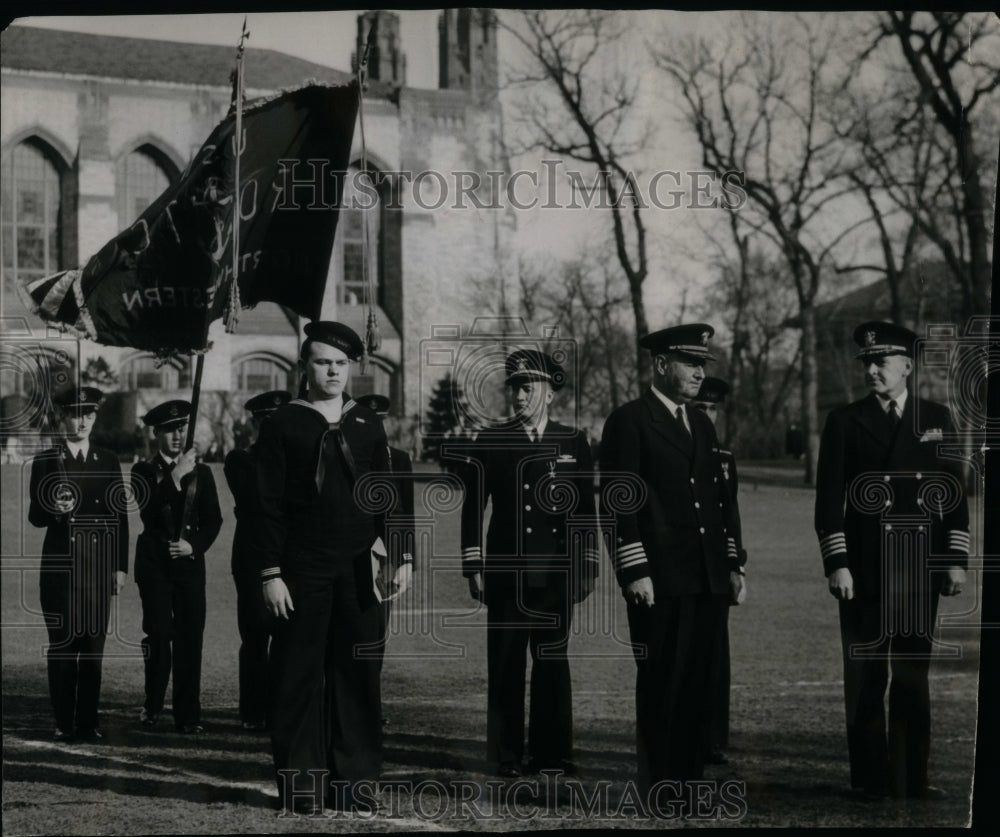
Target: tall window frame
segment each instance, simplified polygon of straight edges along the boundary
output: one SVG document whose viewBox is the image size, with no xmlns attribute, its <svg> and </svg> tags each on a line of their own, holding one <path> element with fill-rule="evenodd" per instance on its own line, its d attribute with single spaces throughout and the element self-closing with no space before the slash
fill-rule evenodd
<svg viewBox="0 0 1000 837">
<path fill-rule="evenodd" d="M 6 149 L 0 161 L 0 234 L 2 238 L 4 294 L 16 294 L 16 286 L 32 279 L 45 277 L 61 269 L 63 265 L 64 209 L 64 179 L 66 168 L 53 148 L 40 137 L 32 135 Z"/>
<path fill-rule="evenodd" d="M 366 267 L 372 286 L 372 304 L 378 304 L 382 280 L 384 208 L 383 188 L 378 185 L 377 171 L 369 167 L 371 189 L 359 190 L 357 184 L 362 171 L 359 165 L 355 164 L 348 168 L 343 189 L 343 199 L 331 258 L 332 276 L 336 289 L 338 306 L 360 306 L 365 304 Z M 372 251 L 366 257 L 364 253 L 365 240 L 363 224 L 367 222 Z M 371 205 L 373 189 L 377 194 L 375 205 Z"/>
<path fill-rule="evenodd" d="M 124 229 L 134 223 L 141 214 L 179 176 L 179 172 L 167 156 L 151 143 L 142 143 L 120 155 L 115 166 L 115 197 L 120 229 Z"/>
</svg>

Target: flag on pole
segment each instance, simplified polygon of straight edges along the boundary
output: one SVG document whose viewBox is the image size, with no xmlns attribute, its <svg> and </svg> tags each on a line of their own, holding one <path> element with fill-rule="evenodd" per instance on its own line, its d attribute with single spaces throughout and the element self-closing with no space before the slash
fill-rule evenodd
<svg viewBox="0 0 1000 837">
<path fill-rule="evenodd" d="M 28 282 L 26 290 L 36 314 L 100 344 L 135 347 L 162 355 L 207 349 L 208 326 L 225 312 L 233 275 L 232 242 L 235 218 L 239 215 L 238 292 L 243 307 L 271 300 L 309 319 L 319 319 L 360 96 L 357 81 L 343 86 L 310 85 L 246 104 L 242 116 L 242 136 L 236 142 L 234 112 L 218 125 L 178 179 L 132 225 L 109 242 L 81 268 Z M 239 196 L 235 194 L 236 149 L 240 154 Z"/>
</svg>

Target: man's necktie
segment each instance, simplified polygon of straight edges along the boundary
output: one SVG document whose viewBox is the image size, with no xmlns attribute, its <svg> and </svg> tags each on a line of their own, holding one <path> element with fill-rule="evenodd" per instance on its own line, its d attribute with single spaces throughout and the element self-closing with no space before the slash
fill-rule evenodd
<svg viewBox="0 0 1000 837">
<path fill-rule="evenodd" d="M 900 420 L 900 417 L 897 411 L 897 405 L 895 400 L 889 400 L 887 413 L 890 424 L 891 427 L 895 428 L 898 424 Z"/>
<path fill-rule="evenodd" d="M 684 418 L 684 412 L 682 406 L 677 406 L 676 416 L 678 423 L 684 432 L 689 438 L 691 435 Z"/>
<path fill-rule="evenodd" d="M 84 468 L 85 464 L 85 459 L 82 450 L 78 450 L 76 457 L 76 464 L 78 468 Z"/>
</svg>

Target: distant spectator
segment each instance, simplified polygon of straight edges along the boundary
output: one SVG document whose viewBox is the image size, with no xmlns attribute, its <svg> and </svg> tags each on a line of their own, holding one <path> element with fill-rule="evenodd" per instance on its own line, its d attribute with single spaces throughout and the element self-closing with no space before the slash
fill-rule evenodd
<svg viewBox="0 0 1000 837">
<path fill-rule="evenodd" d="M 786 434 L 786 454 L 796 459 L 803 459 L 805 451 L 804 437 L 796 422 L 792 422 Z"/>
</svg>

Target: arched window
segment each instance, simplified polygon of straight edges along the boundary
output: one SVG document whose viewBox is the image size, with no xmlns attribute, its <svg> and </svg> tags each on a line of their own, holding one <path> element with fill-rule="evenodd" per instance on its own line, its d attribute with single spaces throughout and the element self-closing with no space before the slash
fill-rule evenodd
<svg viewBox="0 0 1000 837">
<path fill-rule="evenodd" d="M 3 156 L 2 165 L 0 213 L 2 217 L 2 266 L 6 293 L 16 294 L 15 286 L 29 279 L 43 277 L 60 269 L 62 225 L 61 214 L 61 178 L 52 153 L 39 139 L 31 138 L 16 145 Z"/>
<path fill-rule="evenodd" d="M 157 359 L 151 355 L 135 355 L 123 364 L 120 378 L 123 389 L 129 390 L 152 389 L 174 390 L 191 388 L 190 366 L 185 360 L 171 359 L 157 367 Z"/>
<path fill-rule="evenodd" d="M 257 354 L 242 358 L 233 364 L 233 389 L 242 392 L 261 392 L 273 390 L 291 390 L 290 371 L 292 366 L 284 361 L 271 355 Z"/>
<path fill-rule="evenodd" d="M 374 188 L 359 190 L 357 185 L 361 170 L 353 166 L 348 169 L 342 207 L 331 262 L 332 270 L 337 289 L 338 305 L 364 305 L 366 272 L 373 282 L 373 303 L 377 302 L 380 274 L 382 234 L 381 223 L 382 202 L 380 198 L 373 199 Z M 367 222 L 370 247 L 366 259 L 364 227 Z"/>
<path fill-rule="evenodd" d="M 119 227 L 123 229 L 134 222 L 141 214 L 168 186 L 177 173 L 164 155 L 156 150 L 154 146 L 146 144 L 122 156 L 117 163 L 116 172 L 116 193 L 119 221 Z"/>
</svg>

